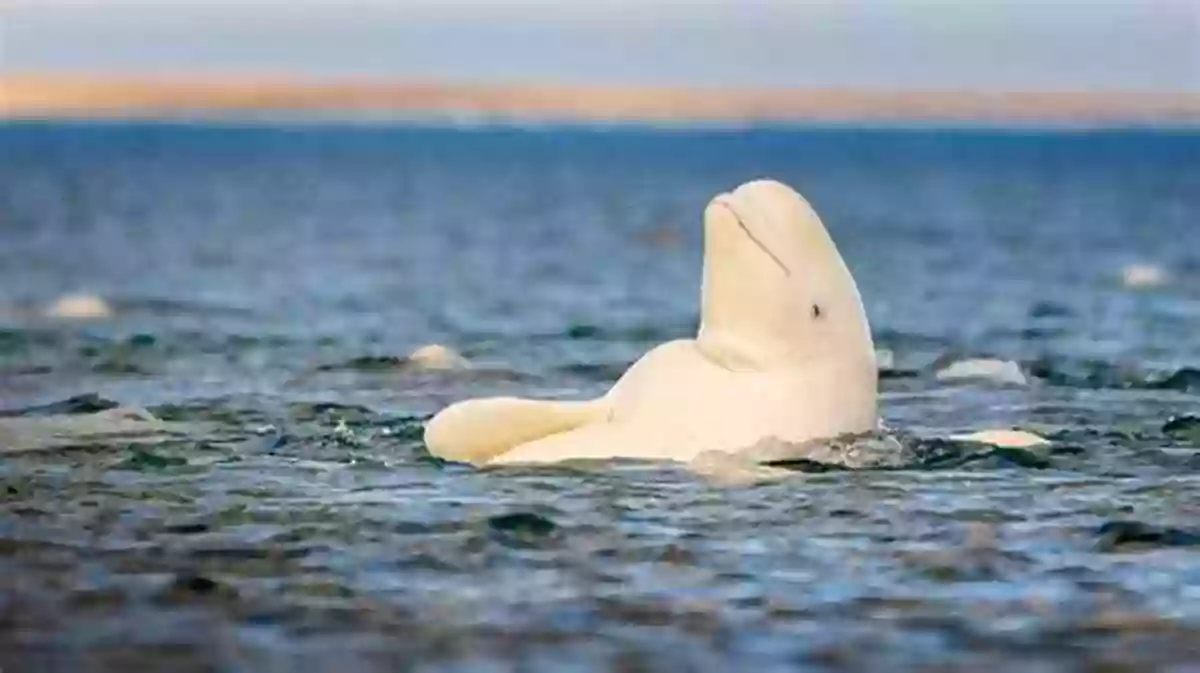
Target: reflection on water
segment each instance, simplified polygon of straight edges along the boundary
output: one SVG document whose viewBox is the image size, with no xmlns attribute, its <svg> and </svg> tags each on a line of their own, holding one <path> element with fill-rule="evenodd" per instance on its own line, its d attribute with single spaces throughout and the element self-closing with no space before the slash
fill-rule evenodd
<svg viewBox="0 0 1200 673">
<path fill-rule="evenodd" d="M 85 439 L 70 447 L 5 455 L 0 468 L 0 664 L 6 670 L 651 670 L 874 670 L 886 666 L 1141 670 L 1194 664 L 1200 654 L 1200 338 L 1200 135 L 1159 132 L 1061 134 L 858 130 L 710 132 L 12 124 L 0 127 L 0 410 L 21 419 L 139 405 L 166 422 L 204 429 L 190 438 Z M 674 467 L 626 465 L 484 472 L 431 459 L 420 445 L 421 420 L 451 399 L 490 394 L 595 395 L 652 344 L 690 333 L 696 323 L 701 208 L 712 194 L 759 175 L 794 183 L 822 213 L 859 283 L 886 366 L 881 384 L 885 423 L 912 438 L 913 461 L 865 471 L 807 465 L 783 483 L 724 489 Z M 970 452 L 934 438 L 980 427 L 1016 426 L 1049 434 L 1049 449 Z M 40 309 L 78 291 L 106 299 L 112 318 L 56 321 Z M 956 360 L 1013 362 L 1025 383 L 939 377 Z M 424 343 L 446 343 L 472 361 L 469 369 L 407 368 L 404 357 Z M 1128 267 L 1150 264 L 1166 271 L 1160 284 L 1127 284 Z"/>
</svg>

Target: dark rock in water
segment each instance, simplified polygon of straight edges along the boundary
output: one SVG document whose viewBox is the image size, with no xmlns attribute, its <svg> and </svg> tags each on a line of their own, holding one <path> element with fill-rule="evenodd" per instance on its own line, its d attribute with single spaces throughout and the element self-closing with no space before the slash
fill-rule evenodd
<svg viewBox="0 0 1200 673">
<path fill-rule="evenodd" d="M 0 354 L 5 354 L 27 350 L 30 340 L 26 335 L 25 330 L 4 329 L 0 329 Z"/>
<path fill-rule="evenodd" d="M 183 535 L 188 535 L 208 532 L 212 529 L 209 524 L 201 522 L 195 522 L 191 523 L 172 524 L 164 527 L 164 532 Z"/>
<path fill-rule="evenodd" d="M 1146 374 L 1126 365 L 1120 365 L 1102 361 L 1090 360 L 1075 363 L 1051 358 L 1041 358 L 1027 365 L 1030 374 L 1051 384 L 1067 387 L 1098 389 L 1122 389 L 1175 390 L 1185 392 L 1200 392 L 1200 369 L 1184 367 L 1165 377 Z"/>
<path fill-rule="evenodd" d="M 969 456 L 973 455 L 979 451 L 980 445 L 974 443 L 938 438 L 911 438 L 905 444 L 905 454 L 910 460 L 921 467 L 929 468 L 952 467 L 963 464 Z"/>
<path fill-rule="evenodd" d="M 1190 414 L 1186 414 L 1181 416 L 1172 416 L 1164 425 L 1162 429 L 1165 434 L 1174 438 L 1193 442 L 1200 443 L 1200 416 Z"/>
<path fill-rule="evenodd" d="M 393 438 L 403 441 L 421 441 L 424 435 L 425 425 L 432 415 L 425 416 L 407 416 L 390 419 L 383 423 Z"/>
<path fill-rule="evenodd" d="M 180 573 L 164 589 L 161 598 L 169 603 L 180 603 L 201 600 L 220 600 L 237 599 L 237 594 L 233 587 L 221 583 L 204 575 L 193 573 Z"/>
<path fill-rule="evenodd" d="M 567 339 L 576 340 L 634 341 L 641 342 L 663 342 L 686 335 L 694 335 L 697 327 L 690 323 L 667 326 L 662 324 L 618 327 L 603 327 L 591 324 L 580 323 L 568 326 L 561 335 Z"/>
<path fill-rule="evenodd" d="M 443 468 L 453 463 L 452 462 L 431 454 L 426 447 L 422 446 L 415 454 L 415 460 L 420 463 L 431 465 L 438 468 Z"/>
<path fill-rule="evenodd" d="M 135 348 L 143 348 L 152 346 L 156 344 L 157 339 L 153 334 L 139 333 L 130 337 L 127 342 L 128 346 Z"/>
<path fill-rule="evenodd" d="M 601 333 L 601 329 L 597 326 L 584 324 L 570 326 L 565 332 L 565 336 L 570 339 L 589 339 L 598 337 Z"/>
<path fill-rule="evenodd" d="M 296 403 L 289 405 L 295 419 L 299 421 L 321 421 L 334 422 L 342 419 L 348 423 L 361 423 L 378 416 L 374 411 L 364 406 L 322 402 L 317 403 Z"/>
<path fill-rule="evenodd" d="M 920 377 L 921 373 L 917 370 L 892 368 L 881 368 L 878 373 L 879 379 L 884 380 L 911 379 Z"/>
<path fill-rule="evenodd" d="M 976 467 L 987 466 L 998 468 L 1019 467 L 1033 469 L 1048 469 L 1054 464 L 1045 456 L 1034 450 L 1026 448 L 983 445 L 974 442 L 940 439 L 921 439 L 918 444 L 910 449 L 920 466 L 931 469 L 953 469 L 971 465 Z"/>
<path fill-rule="evenodd" d="M 375 414 L 372 410 L 367 408 L 360 404 L 339 404 L 335 402 L 320 402 L 310 405 L 313 414 L 327 414 L 331 411 L 338 413 L 367 414 Z"/>
<path fill-rule="evenodd" d="M 1018 335 L 1023 341 L 1047 341 L 1067 334 L 1068 330 L 1059 328 L 1045 327 L 1032 327 L 1019 330 Z"/>
<path fill-rule="evenodd" d="M 212 401 L 203 403 L 182 405 L 174 404 L 167 404 L 149 407 L 147 411 L 160 420 L 182 422 L 212 422 L 235 426 L 243 426 L 251 424 L 263 424 L 267 423 L 267 417 L 262 413 L 255 410 L 230 407 L 219 401 Z"/>
<path fill-rule="evenodd" d="M 1074 388 L 1097 389 L 1124 389 L 1139 388 L 1145 386 L 1145 380 L 1142 374 L 1130 367 L 1097 360 L 1088 360 L 1073 362 L 1058 358 L 1042 357 L 1028 364 L 1026 368 L 1030 375 L 1053 385 Z"/>
<path fill-rule="evenodd" d="M 958 347 L 953 347 L 944 350 L 933 359 L 926 367 L 930 372 L 936 372 L 945 369 L 962 360 L 975 359 L 992 359 L 986 354 L 979 354 L 975 356 L 970 355 L 966 350 Z"/>
<path fill-rule="evenodd" d="M 1178 370 L 1164 379 L 1147 382 L 1146 387 L 1151 389 L 1170 390 L 1176 390 L 1184 392 L 1200 392 L 1200 369 L 1188 368 L 1185 367 Z"/>
<path fill-rule="evenodd" d="M 1061 444 L 1055 443 L 1050 449 L 1049 453 L 1053 455 L 1072 456 L 1079 456 L 1086 455 L 1088 452 L 1085 446 L 1070 444 Z"/>
<path fill-rule="evenodd" d="M 47 404 L 12 410 L 0 410 L 0 417 L 39 416 L 86 414 L 102 411 L 118 407 L 118 403 L 101 397 L 94 393 L 87 393 Z"/>
<path fill-rule="evenodd" d="M 1038 301 L 1031 306 L 1028 312 L 1029 318 L 1068 317 L 1072 315 L 1070 310 L 1067 306 L 1055 302 L 1045 301 Z"/>
<path fill-rule="evenodd" d="M 156 470 L 185 465 L 188 461 L 184 458 L 175 456 L 164 456 L 133 446 L 130 456 L 116 465 L 114 469 L 120 469 L 140 471 Z"/>
<path fill-rule="evenodd" d="M 395 356 L 360 356 L 343 363 L 322 365 L 318 367 L 318 371 L 338 371 L 342 370 L 361 371 L 384 371 L 405 368 L 409 362 L 408 358 Z"/>
<path fill-rule="evenodd" d="M 1028 364 L 1026 368 L 1031 376 L 1042 380 L 1048 383 L 1056 385 L 1070 385 L 1071 379 L 1059 371 L 1054 365 L 1054 363 L 1046 359 L 1039 359 Z"/>
<path fill-rule="evenodd" d="M 214 581 L 208 578 L 201 576 L 184 576 L 176 579 L 174 586 L 176 588 L 199 594 L 207 594 L 217 589 L 219 585 Z"/>
<path fill-rule="evenodd" d="M 150 375 L 152 372 L 144 366 L 121 357 L 110 357 L 95 363 L 90 370 L 96 373 L 118 375 Z"/>
<path fill-rule="evenodd" d="M 546 535 L 554 532 L 558 527 L 554 522 L 537 514 L 526 512 L 519 512 L 491 517 L 487 521 L 491 528 L 498 531 L 530 533 L 536 535 Z"/>
<path fill-rule="evenodd" d="M 518 512 L 488 518 L 488 526 L 495 540 L 508 547 L 524 548 L 541 546 L 552 540 L 559 529 L 558 525 L 549 519 L 531 512 Z"/>
<path fill-rule="evenodd" d="M 761 464 L 771 467 L 776 467 L 795 471 L 811 473 L 821 473 L 835 471 L 844 471 L 852 469 L 844 465 L 824 462 L 809 459 L 799 458 L 794 459 L 787 459 L 766 461 Z"/>
<path fill-rule="evenodd" d="M 460 369 L 467 365 L 467 361 L 459 354 L 447 348 L 437 345 L 430 345 L 418 349 L 408 356 L 376 355 L 360 356 L 341 363 L 319 365 L 316 370 L 322 372 L 342 371 L 363 372 L 405 372 L 438 370 L 442 371 Z"/>
<path fill-rule="evenodd" d="M 1137 521 L 1114 521 L 1103 524 L 1096 532 L 1100 537 L 1095 547 L 1100 551 L 1120 551 L 1138 549 L 1150 549 L 1168 547 L 1183 547 L 1200 546 L 1200 530 L 1188 530 L 1177 528 L 1155 526 Z"/>
<path fill-rule="evenodd" d="M 1200 430 L 1200 416 L 1190 414 L 1186 414 L 1182 416 L 1173 416 L 1163 425 L 1163 431 L 1168 434 L 1182 433 L 1186 433 L 1193 430 Z"/>
<path fill-rule="evenodd" d="M 17 375 L 44 375 L 52 373 L 55 369 L 49 365 L 28 365 L 26 366 L 19 366 L 7 372 L 5 372 Z"/>
</svg>

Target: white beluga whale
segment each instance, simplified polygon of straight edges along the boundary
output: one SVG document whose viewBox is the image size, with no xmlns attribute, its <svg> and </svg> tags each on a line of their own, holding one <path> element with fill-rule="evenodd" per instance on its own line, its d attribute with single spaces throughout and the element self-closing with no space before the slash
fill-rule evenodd
<svg viewBox="0 0 1200 673">
<path fill-rule="evenodd" d="M 652 349 L 630 367 L 603 397 L 587 401 L 553 401 L 503 397 L 468 400 L 447 407 L 427 423 L 424 440 L 431 454 L 446 459 L 480 465 L 546 463 L 568 460 L 621 458 L 691 462 L 704 455 L 736 454 L 766 440 L 794 443 L 876 430 L 878 369 L 868 321 L 855 281 L 817 213 L 800 194 L 780 182 L 758 179 L 712 199 L 704 213 L 704 254 L 700 326 L 696 338 L 669 342 Z"/>
</svg>

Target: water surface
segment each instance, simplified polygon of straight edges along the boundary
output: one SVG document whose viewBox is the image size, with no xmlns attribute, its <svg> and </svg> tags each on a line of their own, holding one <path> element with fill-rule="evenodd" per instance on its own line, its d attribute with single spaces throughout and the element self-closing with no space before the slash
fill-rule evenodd
<svg viewBox="0 0 1200 673">
<path fill-rule="evenodd" d="M 0 126 L 0 409 L 15 416 L 120 404 L 209 428 L 203 436 L 156 443 L 94 441 L 60 450 L 3 456 L 0 472 L 0 664 L 6 671 L 197 670 L 363 671 L 386 670 L 914 670 L 923 666 L 1057 670 L 1185 670 L 1200 660 L 1200 268 L 1200 134 L 1162 131 L 1078 132 L 822 129 L 707 130 L 465 129 L 397 127 L 11 123 Z M 490 394 L 595 396 L 651 345 L 692 333 L 697 317 L 702 207 L 713 194 L 762 175 L 793 183 L 820 211 L 859 283 L 879 348 L 893 355 L 880 387 L 886 425 L 925 439 L 980 427 L 1018 426 L 1051 436 L 1051 451 L 966 453 L 926 443 L 928 457 L 897 469 L 809 471 L 777 484 L 725 489 L 669 466 L 480 471 L 431 459 L 420 444 L 421 420 L 451 400 Z M 936 370 L 962 356 L 1015 360 L 1029 378 L 1026 385 L 939 382 Z M 111 321 L 60 321 L 37 315 L 55 297 L 78 290 L 105 296 L 116 310 Z M 467 372 L 420 372 L 399 365 L 404 355 L 432 341 L 457 348 L 476 365 Z M 1159 287 L 1127 288 L 1120 271 L 1132 263 L 1156 265 L 1170 276 Z"/>
</svg>

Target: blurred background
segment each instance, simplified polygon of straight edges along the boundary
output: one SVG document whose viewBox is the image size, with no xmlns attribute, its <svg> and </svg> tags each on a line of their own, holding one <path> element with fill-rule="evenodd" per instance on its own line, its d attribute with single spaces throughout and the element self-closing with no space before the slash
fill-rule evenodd
<svg viewBox="0 0 1200 673">
<path fill-rule="evenodd" d="M 1197 7 L 1186 0 L 1104 0 L 1097 2 L 1040 2 L 1017 0 L 956 3 L 942 0 L 750 1 L 613 0 L 583 3 L 548 0 L 382 0 L 345 2 L 132 2 L 128 0 L 9 0 L 5 10 L 4 67 L 8 70 L 189 74 L 250 71 L 332 76 L 362 75 L 483 82 L 617 84 L 915 89 L 1120 90 L 1195 90 L 1200 85 Z"/>
<path fill-rule="evenodd" d="M 620 0 L 583 3 L 549 0 L 312 2 L 132 2 L 128 0 L 12 0 L 4 7 L 3 60 L 12 108 L 132 105 L 151 102 L 168 106 L 287 106 L 456 109 L 597 116 L 636 116 L 639 112 L 678 117 L 934 116 L 1019 115 L 1083 117 L 1119 114 L 1194 118 L 1199 86 L 1200 52 L 1195 4 L 1186 0 L 1106 0 L 1099 2 L 990 1 L 967 4 L 928 0 L 849 0 L 844 2 Z M 954 91 L 959 95 L 918 101 L 895 96 L 863 102 L 784 95 L 794 89 L 836 90 L 845 93 Z M 1128 95 L 1008 101 L 974 100 L 965 93 L 1115 93 Z M 678 88 L 771 88 L 739 103 L 718 92 L 679 92 Z M 158 84 L 192 88 L 167 95 L 130 86 L 153 74 Z M 413 84 L 475 86 L 436 95 Z M 488 95 L 477 88 L 489 85 L 540 87 Z M 54 79 L 12 80 L 14 74 L 56 75 Z M 674 92 L 629 92 L 628 87 L 667 87 Z M 545 87 L 593 87 L 592 91 L 566 93 Z M 302 92 L 320 81 L 334 90 Z"/>
<path fill-rule="evenodd" d="M 5 671 L 735 670 L 1193 670 L 1200 640 L 1200 329 L 1200 6 L 1188 0 L 1059 1 L 615 2 L 170 2 L 9 0 L 0 7 L 0 667 Z M 657 344 L 696 332 L 703 208 L 711 196 L 763 176 L 794 185 L 819 211 L 860 286 L 879 354 L 882 433 L 845 454 L 885 470 L 812 463 L 779 484 L 722 488 L 678 467 L 610 464 L 567 470 L 479 471 L 433 459 L 420 441 L 424 420 L 450 401 L 493 394 L 576 399 L 603 394 L 632 362 Z M 1035 430 L 1052 443 L 1024 450 L 952 444 L 948 434 L 996 426 Z"/>
</svg>

